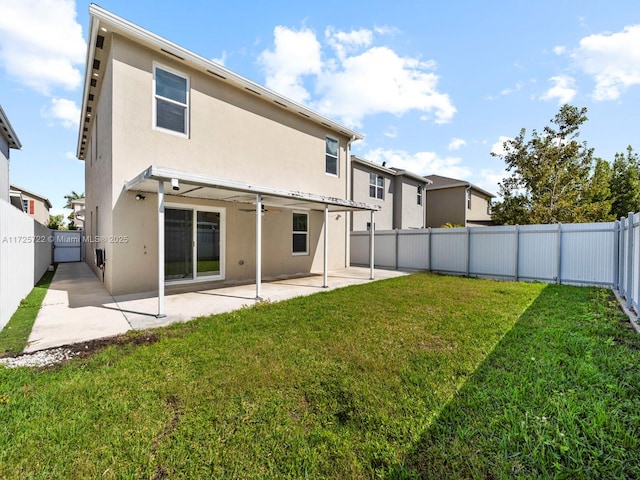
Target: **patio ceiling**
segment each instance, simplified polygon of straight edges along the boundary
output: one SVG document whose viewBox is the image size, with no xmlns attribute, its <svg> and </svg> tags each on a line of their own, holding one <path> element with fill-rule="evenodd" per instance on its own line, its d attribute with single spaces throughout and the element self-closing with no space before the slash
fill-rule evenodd
<svg viewBox="0 0 640 480">
<path fill-rule="evenodd" d="M 330 212 L 361 211 L 377 211 L 381 209 L 380 205 L 375 205 L 316 194 L 280 189 L 241 182 L 171 169 L 154 166 L 150 166 L 139 175 L 125 183 L 124 190 L 131 191 L 154 193 L 158 192 L 158 182 L 163 181 L 165 185 L 164 194 L 180 197 L 215 200 L 256 205 L 256 195 L 260 193 L 264 205 L 289 209 L 304 208 L 314 210 L 325 210 L 325 204 Z M 171 181 L 178 181 L 179 190 L 173 190 Z"/>
</svg>

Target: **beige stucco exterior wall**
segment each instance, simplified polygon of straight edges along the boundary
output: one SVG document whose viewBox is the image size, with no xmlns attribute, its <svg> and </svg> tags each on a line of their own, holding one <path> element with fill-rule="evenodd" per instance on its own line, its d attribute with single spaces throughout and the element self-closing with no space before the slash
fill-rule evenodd
<svg viewBox="0 0 640 480">
<path fill-rule="evenodd" d="M 33 213 L 30 213 L 30 209 L 26 212 L 34 219 L 41 224 L 45 226 L 49 224 L 49 211 L 45 203 L 45 201 L 38 197 L 32 196 L 22 190 L 21 193 L 23 200 L 33 201 L 34 208 Z"/>
<path fill-rule="evenodd" d="M 112 79 L 113 71 L 111 63 L 107 62 L 93 126 L 88 140 L 90 144 L 85 161 L 85 234 L 87 238 L 85 245 L 85 257 L 87 262 L 99 278 L 102 278 L 102 272 L 95 264 L 95 248 L 105 249 L 106 265 L 104 272 L 105 285 L 111 292 L 112 286 L 113 264 L 114 254 L 113 247 L 114 243 L 107 241 L 109 236 L 113 234 L 112 215 L 113 182 L 112 165 L 112 127 L 113 119 L 111 110 L 113 93 Z"/>
<path fill-rule="evenodd" d="M 377 230 L 388 230 L 393 229 L 393 221 L 394 189 L 392 177 L 377 170 L 369 169 L 364 166 L 354 162 L 352 169 L 352 200 L 382 206 L 381 210 L 375 212 L 374 220 Z M 384 177 L 384 199 L 370 197 L 369 187 L 370 185 L 370 173 L 375 173 Z M 352 231 L 363 231 L 367 230 L 367 223 L 371 221 L 371 216 L 369 212 L 354 212 L 352 215 Z"/>
<path fill-rule="evenodd" d="M 407 229 L 424 228 L 425 222 L 426 209 L 425 211 L 426 196 L 423 189 L 423 196 L 422 205 L 418 205 L 417 200 L 417 192 L 418 182 L 404 176 L 398 176 L 396 182 L 396 191 L 401 191 L 400 199 L 396 201 L 397 208 L 396 215 L 394 224 L 394 228 L 401 229 Z"/>
<path fill-rule="evenodd" d="M 488 206 L 488 202 L 489 198 L 480 192 L 479 192 L 471 188 L 471 209 L 467 211 L 467 222 L 469 223 L 487 221 L 491 221 L 491 215 L 487 212 Z"/>
<path fill-rule="evenodd" d="M 100 209 L 98 232 L 108 241 L 91 246 L 106 248 L 107 264 L 104 283 L 114 295 L 157 289 L 157 196 L 147 193 L 145 201 L 135 201 L 135 192 L 123 192 L 124 182 L 133 178 L 152 165 L 272 187 L 306 192 L 348 199 L 346 150 L 348 139 L 247 92 L 238 90 L 213 77 L 187 68 L 116 35 L 111 42 L 110 62 L 106 72 L 98 110 L 98 161 L 91 166 L 87 157 L 85 229 L 91 229 L 90 213 L 97 205 Z M 263 215 L 263 273 L 264 277 L 321 271 L 323 263 L 322 212 L 310 211 L 309 256 L 292 256 L 291 249 L 292 211 L 282 209 Z M 165 202 L 224 208 L 226 217 L 226 280 L 255 279 L 255 214 L 242 211 L 251 205 L 179 198 L 168 189 Z M 189 138 L 153 129 L 153 97 L 152 84 L 154 60 L 160 65 L 187 76 L 190 83 Z M 347 215 L 330 214 L 329 268 L 343 268 L 347 261 Z M 340 141 L 338 176 L 325 174 L 325 136 L 330 136 Z M 88 262 L 93 262 L 93 255 L 87 254 Z"/>
<path fill-rule="evenodd" d="M 427 227 L 439 228 L 446 223 L 465 225 L 465 213 L 466 207 L 465 186 L 451 188 L 434 190 L 427 190 Z"/>
</svg>

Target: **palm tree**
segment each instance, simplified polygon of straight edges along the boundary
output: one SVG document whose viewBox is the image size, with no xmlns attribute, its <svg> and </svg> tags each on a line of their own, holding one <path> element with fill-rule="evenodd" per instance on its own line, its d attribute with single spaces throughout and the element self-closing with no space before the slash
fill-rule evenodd
<svg viewBox="0 0 640 480">
<path fill-rule="evenodd" d="M 64 208 L 71 209 L 72 205 L 71 204 L 73 200 L 84 198 L 84 193 L 79 194 L 75 191 L 71 191 L 71 193 L 64 196 L 64 197 L 67 201 L 64 207 Z"/>
</svg>

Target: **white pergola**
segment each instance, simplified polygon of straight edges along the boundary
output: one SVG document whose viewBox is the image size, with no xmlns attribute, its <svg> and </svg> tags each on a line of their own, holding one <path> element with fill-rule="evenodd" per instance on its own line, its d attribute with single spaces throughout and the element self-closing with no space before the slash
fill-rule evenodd
<svg viewBox="0 0 640 480">
<path fill-rule="evenodd" d="M 262 267 L 262 207 L 266 205 L 289 209 L 294 209 L 303 207 L 312 210 L 324 211 L 324 236 L 323 287 L 328 287 L 328 217 L 330 212 L 369 211 L 371 216 L 370 245 L 370 279 L 374 280 L 374 215 L 381 207 L 360 202 L 296 191 L 292 191 L 263 186 L 154 166 L 150 166 L 139 175 L 125 183 L 124 190 L 131 191 L 157 193 L 158 235 L 158 317 L 164 317 L 165 277 L 165 246 L 164 229 L 165 195 L 174 195 L 186 198 L 216 200 L 256 205 L 256 299 L 261 299 Z M 169 190 L 165 190 L 165 184 L 170 185 Z"/>
</svg>

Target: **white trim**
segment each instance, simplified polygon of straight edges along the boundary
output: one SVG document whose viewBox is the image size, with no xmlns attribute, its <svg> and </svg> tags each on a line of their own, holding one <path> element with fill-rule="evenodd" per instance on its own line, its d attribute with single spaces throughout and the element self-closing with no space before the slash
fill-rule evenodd
<svg viewBox="0 0 640 480">
<path fill-rule="evenodd" d="M 188 210 L 192 212 L 192 226 L 193 230 L 192 235 L 192 272 L 193 278 L 189 279 L 165 280 L 165 284 L 169 284 L 173 285 L 180 284 L 185 284 L 224 280 L 226 275 L 226 207 L 209 206 L 196 204 L 174 203 L 165 202 L 165 208 L 173 209 Z M 205 212 L 212 212 L 220 214 L 220 261 L 219 266 L 221 272 L 217 275 L 197 276 L 197 211 Z M 162 225 L 158 227 L 164 230 L 164 221 Z"/>
<path fill-rule="evenodd" d="M 153 61 L 152 86 L 152 128 L 155 130 L 175 135 L 184 138 L 190 138 L 190 116 L 191 112 L 190 101 L 190 77 L 181 72 L 156 61 Z M 186 102 L 183 104 L 169 98 L 161 96 L 156 93 L 156 76 L 157 68 L 182 78 L 186 80 Z M 186 108 L 185 117 L 185 133 L 157 126 L 157 99 Z"/>
<path fill-rule="evenodd" d="M 340 178 L 340 142 L 338 138 L 333 137 L 329 135 L 325 135 L 325 174 L 331 176 Z M 327 172 L 327 155 L 332 156 L 327 153 L 327 139 L 333 140 L 337 143 L 336 158 L 336 173 Z"/>
<path fill-rule="evenodd" d="M 292 214 L 291 218 L 292 222 L 291 229 L 291 241 L 292 239 L 291 250 L 292 256 L 309 256 L 309 246 L 310 224 L 310 216 L 308 211 L 296 210 L 292 210 Z M 299 234 L 305 233 L 306 237 L 305 252 L 293 252 L 293 236 L 296 234 L 301 235 Z M 306 232 L 293 230 L 293 216 L 296 214 L 301 215 L 305 215 L 307 219 L 307 227 Z"/>
</svg>

